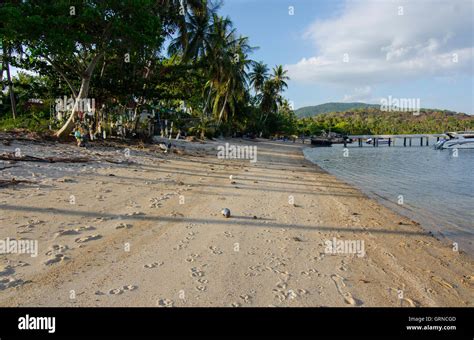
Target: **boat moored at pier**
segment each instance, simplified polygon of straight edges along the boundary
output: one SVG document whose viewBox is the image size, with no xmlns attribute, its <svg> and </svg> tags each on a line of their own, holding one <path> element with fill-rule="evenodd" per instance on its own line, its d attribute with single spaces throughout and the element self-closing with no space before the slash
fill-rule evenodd
<svg viewBox="0 0 474 340">
<path fill-rule="evenodd" d="M 435 145 L 435 149 L 474 149 L 474 131 L 465 131 L 463 132 L 447 132 L 446 134 L 449 138 L 438 141 Z"/>
</svg>

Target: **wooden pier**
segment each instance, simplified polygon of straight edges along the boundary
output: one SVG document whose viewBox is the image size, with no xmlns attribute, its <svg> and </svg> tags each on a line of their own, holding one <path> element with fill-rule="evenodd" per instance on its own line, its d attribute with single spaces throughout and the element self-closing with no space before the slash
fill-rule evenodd
<svg viewBox="0 0 474 340">
<path fill-rule="evenodd" d="M 364 143 L 364 140 L 372 139 L 372 147 L 379 147 L 379 140 L 382 139 L 388 140 L 388 146 L 395 146 L 397 139 L 403 139 L 403 147 L 407 147 L 407 141 L 410 148 L 412 145 L 412 140 L 415 139 L 415 140 L 419 139 L 420 146 L 429 146 L 429 138 L 436 138 L 437 142 L 441 138 L 445 138 L 449 137 L 445 134 L 404 134 L 400 135 L 351 135 L 347 136 L 354 141 L 357 140 L 359 147 L 362 147 Z M 343 144 L 346 146 L 346 143 Z"/>
</svg>

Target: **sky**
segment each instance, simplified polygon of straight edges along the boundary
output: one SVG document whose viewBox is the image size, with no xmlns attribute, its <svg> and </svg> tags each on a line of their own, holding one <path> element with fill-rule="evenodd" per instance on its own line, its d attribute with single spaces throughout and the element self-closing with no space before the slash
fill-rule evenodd
<svg viewBox="0 0 474 340">
<path fill-rule="evenodd" d="M 250 57 L 255 60 L 264 62 L 271 68 L 278 64 L 283 65 L 291 78 L 284 94 L 292 103 L 295 109 L 306 106 L 332 102 L 363 102 L 380 104 L 381 100 L 390 98 L 407 99 L 420 99 L 420 107 L 444 109 L 474 114 L 474 0 L 413 0 L 409 1 L 383 0 L 224 0 L 219 13 L 230 17 L 239 33 L 249 37 L 251 45 L 260 47 Z"/>
</svg>

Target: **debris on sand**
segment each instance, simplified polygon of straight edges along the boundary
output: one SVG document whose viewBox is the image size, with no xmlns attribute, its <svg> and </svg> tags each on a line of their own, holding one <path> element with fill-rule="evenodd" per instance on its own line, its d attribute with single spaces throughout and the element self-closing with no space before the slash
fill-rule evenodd
<svg viewBox="0 0 474 340">
<path fill-rule="evenodd" d="M 222 214 L 225 218 L 229 218 L 231 214 L 230 210 L 227 208 L 223 208 L 221 212 Z"/>
<path fill-rule="evenodd" d="M 0 160 L 15 161 L 20 161 L 39 162 L 54 163 L 58 162 L 69 163 L 82 163 L 92 161 L 88 158 L 82 157 L 71 158 L 51 157 L 41 158 L 28 155 L 17 156 L 15 153 L 4 153 L 0 155 Z"/>
<path fill-rule="evenodd" d="M 11 178 L 13 179 L 7 180 L 0 179 L 0 187 L 5 187 L 9 185 L 16 185 L 22 183 L 32 184 L 36 184 L 36 182 L 34 182 L 26 180 L 16 180 L 15 178 Z"/>
</svg>

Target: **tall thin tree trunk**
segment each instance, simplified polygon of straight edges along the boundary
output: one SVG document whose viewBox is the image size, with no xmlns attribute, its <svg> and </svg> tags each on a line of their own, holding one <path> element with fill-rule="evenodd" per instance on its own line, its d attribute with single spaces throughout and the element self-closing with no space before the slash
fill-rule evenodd
<svg viewBox="0 0 474 340">
<path fill-rule="evenodd" d="M 6 63 L 5 56 L 5 50 L 3 46 L 3 42 L 4 41 L 0 40 L 0 47 L 2 50 L 2 55 L 1 53 L 2 58 L 2 62 L 0 70 L 0 79 L 2 86 L 2 93 L 4 89 L 3 84 L 3 74 L 5 67 Z"/>
<path fill-rule="evenodd" d="M 12 111 L 13 119 L 16 120 L 16 105 L 15 94 L 10 71 L 10 64 L 9 60 L 11 55 L 11 49 L 9 46 L 7 49 L 6 68 L 7 80 L 10 94 L 10 98 Z"/>
<path fill-rule="evenodd" d="M 78 107 L 81 99 L 86 98 L 89 90 L 90 78 L 83 78 L 82 80 L 81 87 L 79 93 L 75 99 L 74 107 L 73 107 L 71 115 L 63 126 L 55 135 L 59 138 L 63 138 L 71 133 L 74 127 L 74 124 L 78 110 Z"/>
<path fill-rule="evenodd" d="M 203 114 L 206 115 L 207 108 L 210 100 L 212 89 L 212 85 L 211 83 L 207 99 L 205 103 L 205 108 L 204 106 Z"/>
<path fill-rule="evenodd" d="M 220 125 L 222 116 L 227 102 L 228 96 L 228 92 L 226 92 L 226 94 L 225 98 L 224 103 L 220 112 L 218 122 L 218 126 Z"/>
</svg>

